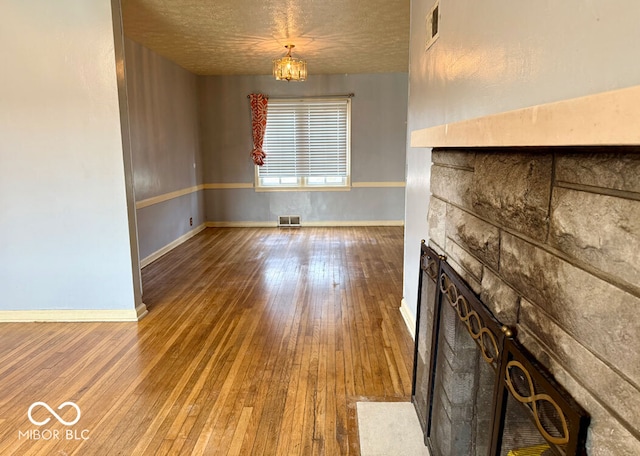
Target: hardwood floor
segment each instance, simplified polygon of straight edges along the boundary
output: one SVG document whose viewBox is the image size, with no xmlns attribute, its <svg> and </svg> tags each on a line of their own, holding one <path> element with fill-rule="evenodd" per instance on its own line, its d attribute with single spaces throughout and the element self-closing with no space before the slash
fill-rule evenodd
<svg viewBox="0 0 640 456">
<path fill-rule="evenodd" d="M 0 325 L 0 454 L 33 455 L 160 455 L 168 454 L 221 455 L 359 455 L 355 402 L 359 400 L 409 401 L 413 344 L 398 309 L 402 294 L 403 229 L 398 227 L 358 228 L 244 229 L 208 229 L 143 269 L 144 300 L 151 312 L 140 323 L 37 323 Z M 31 410 L 34 421 L 52 420 L 39 428 L 29 421 L 27 410 L 36 400 L 47 403 L 67 422 L 77 417 L 71 405 L 55 410 L 64 401 L 73 401 L 81 408 L 81 418 L 75 425 L 64 426 L 41 404 Z"/>
</svg>

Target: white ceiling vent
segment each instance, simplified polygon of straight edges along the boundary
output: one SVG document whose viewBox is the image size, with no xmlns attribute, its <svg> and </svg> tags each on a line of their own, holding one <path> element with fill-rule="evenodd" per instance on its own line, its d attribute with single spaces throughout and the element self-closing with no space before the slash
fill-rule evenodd
<svg viewBox="0 0 640 456">
<path fill-rule="evenodd" d="M 426 17 L 426 45 L 425 50 L 428 50 L 435 42 L 439 38 L 440 16 L 440 8 L 439 6 L 440 0 L 436 0 Z"/>
</svg>

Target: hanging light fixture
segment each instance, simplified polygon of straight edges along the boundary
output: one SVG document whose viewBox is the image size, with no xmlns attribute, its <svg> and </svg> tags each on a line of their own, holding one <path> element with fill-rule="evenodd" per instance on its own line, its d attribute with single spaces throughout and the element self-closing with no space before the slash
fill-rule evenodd
<svg viewBox="0 0 640 456">
<path fill-rule="evenodd" d="M 306 63 L 304 60 L 293 58 L 291 55 L 291 50 L 296 46 L 292 44 L 284 46 L 288 51 L 286 56 L 273 60 L 273 74 L 276 80 L 297 81 L 304 81 L 307 76 L 307 68 Z"/>
</svg>

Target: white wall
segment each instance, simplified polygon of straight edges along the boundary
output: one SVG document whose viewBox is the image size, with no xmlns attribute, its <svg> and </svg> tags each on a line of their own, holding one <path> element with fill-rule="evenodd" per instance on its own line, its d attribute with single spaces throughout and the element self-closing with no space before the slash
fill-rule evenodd
<svg viewBox="0 0 640 456">
<path fill-rule="evenodd" d="M 85 2 L 78 0 L 32 0 L 28 2 L 4 0 L 0 3 L 3 24 L 0 28 L 0 52 L 3 70 L 0 74 L 0 247 L 0 310 L 85 309 L 135 309 L 135 294 L 129 232 L 111 5 L 109 0 Z"/>
<path fill-rule="evenodd" d="M 412 0 L 409 90 L 408 134 L 414 130 L 535 105 L 636 85 L 640 83 L 640 59 L 636 58 L 640 32 L 637 21 L 640 16 L 640 3 L 633 0 L 581 0 L 524 2 L 441 0 L 440 36 L 437 42 L 425 53 L 426 31 L 425 18 L 434 0 Z M 419 240 L 427 236 L 426 211 L 429 195 L 428 189 L 430 150 L 407 147 L 406 235 L 404 295 L 408 305 L 415 316 Z"/>
</svg>

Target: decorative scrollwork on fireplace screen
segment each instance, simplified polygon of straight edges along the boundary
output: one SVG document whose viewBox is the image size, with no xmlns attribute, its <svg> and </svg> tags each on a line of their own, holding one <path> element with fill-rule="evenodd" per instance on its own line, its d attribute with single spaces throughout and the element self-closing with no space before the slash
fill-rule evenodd
<svg viewBox="0 0 640 456">
<path fill-rule="evenodd" d="M 508 388 L 515 399 L 531 409 L 533 418 L 536 426 L 544 438 L 550 443 L 558 445 L 564 445 L 568 443 L 569 439 L 569 431 L 566 417 L 562 410 L 552 397 L 544 393 L 537 393 L 535 385 L 531 375 L 522 363 L 512 360 L 506 365 L 506 376 L 505 381 Z M 537 403 L 544 401 L 550 404 L 555 409 L 556 417 L 561 429 L 551 428 L 547 429 L 539 411 Z M 555 436 L 550 433 L 560 431 L 560 436 Z M 527 386 L 523 385 L 523 379 L 526 379 Z M 518 391 L 524 387 L 527 391 Z M 513 372 L 518 370 L 520 374 Z"/>
<path fill-rule="evenodd" d="M 507 454 L 516 441 L 518 447 L 527 446 L 520 443 L 527 432 L 523 432 L 523 422 L 516 419 L 518 415 L 523 416 L 516 410 L 520 408 L 526 411 L 524 415 L 544 440 L 529 441 L 547 452 L 541 454 L 586 455 L 585 445 L 589 416 L 573 399 L 562 386 L 557 383 L 546 369 L 537 362 L 531 353 L 515 340 L 508 338 L 505 342 L 501 371 L 502 385 L 496 399 L 500 419 L 501 436 L 492 454 Z"/>
<path fill-rule="evenodd" d="M 467 298 L 461 294 L 456 286 L 444 272 L 440 277 L 440 288 L 447 298 L 448 302 L 456 311 L 459 318 L 465 325 L 470 335 L 479 345 L 482 356 L 487 363 L 492 364 L 496 363 L 500 355 L 500 350 L 495 336 L 485 325 L 482 319 L 476 311 L 471 308 Z"/>
</svg>

